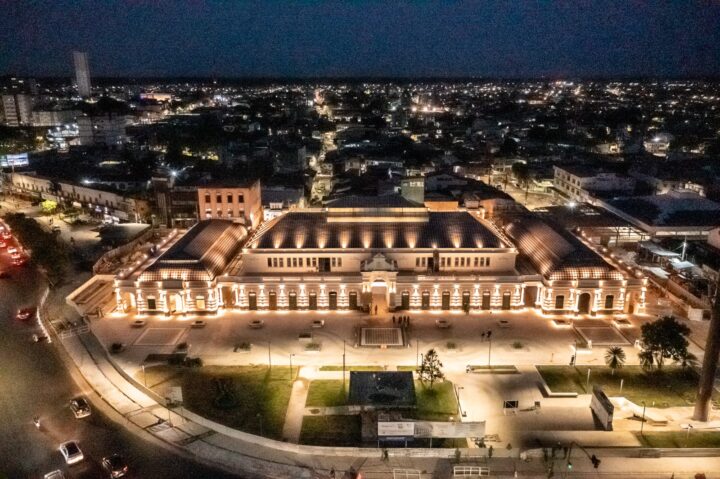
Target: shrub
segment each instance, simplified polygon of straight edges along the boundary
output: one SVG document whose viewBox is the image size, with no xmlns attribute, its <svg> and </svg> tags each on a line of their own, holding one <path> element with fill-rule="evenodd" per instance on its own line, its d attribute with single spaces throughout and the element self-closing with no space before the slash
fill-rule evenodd
<svg viewBox="0 0 720 479">
<path fill-rule="evenodd" d="M 515 341 L 512 343 L 512 347 L 515 349 L 521 349 L 525 346 L 524 345 L 521 341 Z"/>
</svg>

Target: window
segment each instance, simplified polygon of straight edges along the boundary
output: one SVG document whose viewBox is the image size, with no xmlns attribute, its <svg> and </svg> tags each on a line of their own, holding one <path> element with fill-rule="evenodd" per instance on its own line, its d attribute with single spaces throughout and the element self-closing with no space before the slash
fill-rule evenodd
<svg viewBox="0 0 720 479">
<path fill-rule="evenodd" d="M 279 258 L 279 267 L 284 267 L 284 260 L 283 258 Z"/>
<path fill-rule="evenodd" d="M 243 194 L 239 194 L 238 197 L 238 203 L 244 203 L 244 196 Z"/>
<path fill-rule="evenodd" d="M 460 266 L 463 267 L 465 266 L 465 258 L 463 257 L 461 258 L 460 259 Z"/>
<path fill-rule="evenodd" d="M 292 258 L 292 267 L 297 267 L 297 258 Z"/>
<path fill-rule="evenodd" d="M 222 195 L 220 194 L 216 194 L 216 202 L 218 203 L 222 203 Z"/>
<path fill-rule="evenodd" d="M 478 267 L 479 263 L 479 259 L 480 258 L 476 257 L 474 259 L 474 267 Z"/>
<path fill-rule="evenodd" d="M 227 197 L 227 203 L 233 203 L 233 196 L 230 194 L 228 194 Z"/>
<path fill-rule="evenodd" d="M 556 310 L 560 310 L 564 309 L 564 296 L 562 295 L 557 295 L 555 299 L 555 308 Z"/>
<path fill-rule="evenodd" d="M 309 258 L 305 258 L 306 263 L 306 267 L 310 267 L 311 265 L 311 259 L 308 257 Z"/>
<path fill-rule="evenodd" d="M 419 258 L 416 258 L 416 267 L 420 267 L 421 262 L 421 258 L 417 257 Z"/>
<path fill-rule="evenodd" d="M 267 265 L 268 267 L 272 267 L 272 260 L 273 259 L 269 258 L 267 260 Z"/>
<path fill-rule="evenodd" d="M 273 258 L 273 267 L 278 267 L 278 260 L 277 258 Z"/>
<path fill-rule="evenodd" d="M 331 259 L 331 266 L 334 267 L 336 266 L 336 258 L 334 257 L 332 258 Z"/>
<path fill-rule="evenodd" d="M 312 266 L 313 268 L 317 267 L 317 259 L 318 258 L 314 257 L 312 259 Z"/>
<path fill-rule="evenodd" d="M 614 296 L 612 295 L 607 295 L 605 298 L 605 309 L 612 309 L 614 305 Z"/>
<path fill-rule="evenodd" d="M 486 258 L 486 262 L 485 266 L 489 267 L 490 265 L 490 257 L 488 257 Z"/>
<path fill-rule="evenodd" d="M 205 202 L 206 204 L 211 202 L 211 198 L 210 194 L 206 194 L 205 197 Z"/>
<path fill-rule="evenodd" d="M 456 257 L 454 259 L 454 266 L 457 267 L 459 266 L 459 259 L 460 258 Z"/>
<path fill-rule="evenodd" d="M 228 210 L 227 213 L 227 218 L 230 219 L 233 217 L 233 213 L 232 210 Z"/>
<path fill-rule="evenodd" d="M 337 265 L 338 267 L 342 267 L 342 258 L 339 257 L 337 260 Z"/>
</svg>

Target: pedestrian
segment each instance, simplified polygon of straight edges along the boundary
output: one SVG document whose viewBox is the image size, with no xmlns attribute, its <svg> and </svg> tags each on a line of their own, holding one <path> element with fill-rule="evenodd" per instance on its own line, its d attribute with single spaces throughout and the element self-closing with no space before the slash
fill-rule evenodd
<svg viewBox="0 0 720 479">
<path fill-rule="evenodd" d="M 492 332 L 490 331 L 492 330 L 487 330 L 486 335 L 488 340 L 490 340 Z"/>
<path fill-rule="evenodd" d="M 378 307 L 379 306 L 375 305 L 375 315 L 379 314 L 378 313 Z"/>
<path fill-rule="evenodd" d="M 336 477 L 336 475 L 334 467 L 331 467 L 330 472 L 330 477 L 331 479 L 335 479 Z"/>
<path fill-rule="evenodd" d="M 484 342 L 485 336 L 485 332 L 482 332 L 481 335 L 481 342 Z"/>
<path fill-rule="evenodd" d="M 394 314 L 392 317 L 392 322 L 394 326 L 396 324 L 396 320 Z"/>
</svg>

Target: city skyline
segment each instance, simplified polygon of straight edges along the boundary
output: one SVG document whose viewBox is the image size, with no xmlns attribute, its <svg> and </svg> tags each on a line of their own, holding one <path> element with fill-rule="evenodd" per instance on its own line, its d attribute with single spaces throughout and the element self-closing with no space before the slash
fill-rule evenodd
<svg viewBox="0 0 720 479">
<path fill-rule="evenodd" d="M 178 5 L 161 2 L 151 5 L 122 3 L 42 2 L 32 5 L 9 1 L 9 14 L 0 20 L 3 33 L 0 45 L 0 74 L 24 74 L 42 76 L 68 76 L 72 73 L 71 50 L 87 51 L 94 76 L 105 77 L 332 78 L 354 77 L 453 78 L 475 77 L 488 78 L 696 77 L 720 75 L 720 5 L 697 2 L 626 4 L 599 1 L 589 5 L 555 4 L 534 5 L 526 2 L 508 5 L 467 2 L 386 5 L 378 2 L 284 4 L 279 2 L 258 3 Z"/>
</svg>

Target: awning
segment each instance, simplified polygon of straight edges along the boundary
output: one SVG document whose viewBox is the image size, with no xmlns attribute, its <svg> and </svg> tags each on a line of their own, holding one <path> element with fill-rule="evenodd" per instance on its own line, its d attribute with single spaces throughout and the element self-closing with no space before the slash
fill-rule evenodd
<svg viewBox="0 0 720 479">
<path fill-rule="evenodd" d="M 648 241 L 644 241 L 639 243 L 640 248 L 644 249 L 648 251 L 657 256 L 666 257 L 680 257 L 681 255 L 677 253 L 667 250 L 661 247 L 655 243 Z"/>
</svg>

